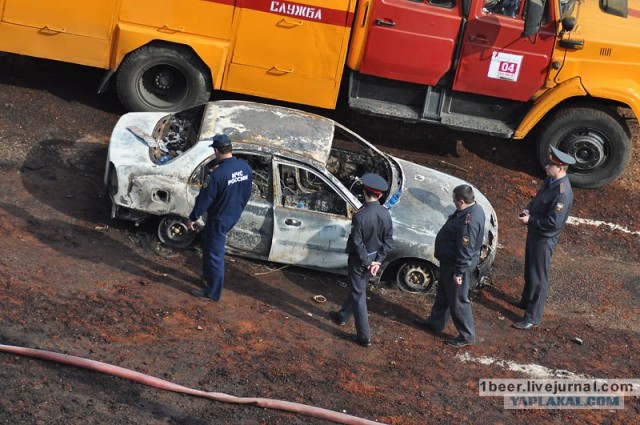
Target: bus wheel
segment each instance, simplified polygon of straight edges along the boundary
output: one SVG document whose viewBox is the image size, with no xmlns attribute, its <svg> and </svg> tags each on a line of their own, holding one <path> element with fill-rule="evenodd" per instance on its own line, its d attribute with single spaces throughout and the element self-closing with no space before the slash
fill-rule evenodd
<svg viewBox="0 0 640 425">
<path fill-rule="evenodd" d="M 585 188 L 598 188 L 612 181 L 622 173 L 630 160 L 631 152 L 631 141 L 630 130 L 624 121 L 614 113 L 597 105 L 561 109 L 545 122 L 543 128 L 538 137 L 537 150 L 539 163 L 543 166 L 549 161 L 549 146 L 553 146 L 574 157 L 577 162 L 569 168 L 569 179 L 574 186 Z"/>
<path fill-rule="evenodd" d="M 118 96 L 124 107 L 130 111 L 153 112 L 179 111 L 208 101 L 211 94 L 210 74 L 208 69 L 194 52 L 183 46 L 168 46 L 146 45 L 131 53 L 125 57 L 118 70 L 116 83 Z"/>
</svg>

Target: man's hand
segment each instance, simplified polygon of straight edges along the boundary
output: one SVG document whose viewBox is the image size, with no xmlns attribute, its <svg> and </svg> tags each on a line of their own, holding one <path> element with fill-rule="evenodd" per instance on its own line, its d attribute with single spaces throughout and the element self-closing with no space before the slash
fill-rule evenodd
<svg viewBox="0 0 640 425">
<path fill-rule="evenodd" d="M 194 222 L 189 219 L 186 224 L 187 228 L 192 231 L 196 231 L 194 224 Z"/>
<path fill-rule="evenodd" d="M 381 263 L 379 262 L 375 262 L 375 261 L 371 263 L 368 268 L 369 272 L 372 276 L 376 276 L 377 272 L 378 272 L 381 265 Z"/>
<path fill-rule="evenodd" d="M 522 225 L 526 225 L 528 223 L 530 216 L 530 212 L 528 209 L 524 209 L 519 213 L 518 220 Z"/>
<path fill-rule="evenodd" d="M 457 285 L 461 285 L 463 281 L 462 276 L 463 275 L 454 275 L 454 281 Z"/>
</svg>

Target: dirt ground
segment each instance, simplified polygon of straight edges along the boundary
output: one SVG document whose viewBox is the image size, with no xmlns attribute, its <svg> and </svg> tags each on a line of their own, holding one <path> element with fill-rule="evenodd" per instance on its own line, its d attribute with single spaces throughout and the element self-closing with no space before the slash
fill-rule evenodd
<svg viewBox="0 0 640 425">
<path fill-rule="evenodd" d="M 141 372 L 191 388 L 245 397 L 265 397 L 307 404 L 390 424 L 461 423 L 636 423 L 640 409 L 639 399 L 627 396 L 623 410 L 504 410 L 502 397 L 478 397 L 479 378 L 533 378 L 577 375 L 597 378 L 640 379 L 640 222 L 637 218 L 640 205 L 640 142 L 636 135 L 633 162 L 622 177 L 601 190 L 575 190 L 574 217 L 604 222 L 600 225 L 567 224 L 553 259 L 550 294 L 541 327 L 526 333 L 510 326 L 522 313 L 505 302 L 521 292 L 525 233 L 514 217 L 534 193 L 543 175 L 533 160 L 533 143 L 507 141 L 362 116 L 345 110 L 322 111 L 364 135 L 389 153 L 466 179 L 483 191 L 494 205 L 500 221 L 500 243 L 489 286 L 472 293 L 479 340 L 476 346 L 457 349 L 443 345 L 442 338 L 417 328 L 411 320 L 428 315 L 434 297 L 405 294 L 383 282 L 369 291 L 369 306 L 374 345 L 366 350 L 348 340 L 354 324 L 340 328 L 326 317 L 346 297 L 345 278 L 228 256 L 226 286 L 220 304 L 195 299 L 189 292 L 198 286 L 199 250 L 172 251 L 158 245 L 152 224 L 140 227 L 111 219 L 101 180 L 111 128 L 123 112 L 113 93 L 94 94 L 102 74 L 98 70 L 8 55 L 0 55 L 0 344 L 42 349 L 97 360 Z M 329 423 L 320 419 L 253 406 L 223 403 L 166 391 L 96 372 L 0 352 L 0 422 L 16 424 L 286 424 Z M 311 297 L 324 294 L 328 302 L 316 304 Z M 456 336 L 451 323 L 444 336 Z"/>
</svg>

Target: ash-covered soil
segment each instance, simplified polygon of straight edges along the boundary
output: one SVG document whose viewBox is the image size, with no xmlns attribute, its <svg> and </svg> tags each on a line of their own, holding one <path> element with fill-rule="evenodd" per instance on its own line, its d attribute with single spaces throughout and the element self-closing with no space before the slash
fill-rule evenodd
<svg viewBox="0 0 640 425">
<path fill-rule="evenodd" d="M 477 346 L 456 349 L 444 345 L 441 337 L 418 329 L 411 320 L 428 315 L 434 297 L 409 295 L 385 284 L 370 288 L 369 305 L 374 345 L 366 350 L 347 339 L 354 326 L 336 327 L 326 314 L 339 306 L 346 293 L 344 278 L 297 268 L 228 257 L 226 285 L 221 304 L 197 300 L 189 294 L 198 284 L 199 250 L 173 251 L 159 246 L 152 223 L 140 227 L 109 219 L 110 208 L 103 194 L 102 179 L 110 130 L 123 112 L 112 93 L 94 94 L 102 73 L 93 69 L 0 54 L 0 344 L 30 347 L 92 359 L 127 368 L 195 389 L 239 396 L 280 399 L 325 408 L 380 422 L 398 424 L 453 423 L 636 423 L 640 407 L 637 398 L 627 397 L 623 410 L 504 410 L 501 397 L 478 397 L 478 381 L 483 378 L 533 378 L 574 375 L 599 378 L 639 379 L 640 224 L 638 220 L 640 179 L 638 129 L 631 166 L 622 177 L 601 190 L 576 190 L 573 216 L 605 224 L 568 224 L 553 258 L 550 293 L 542 326 L 529 333 L 510 328 L 521 312 L 505 302 L 521 293 L 525 230 L 517 224 L 515 216 L 534 194 L 543 174 L 534 162 L 532 143 L 503 140 L 357 115 L 346 110 L 320 111 L 346 124 L 392 154 L 466 179 L 483 191 L 496 208 L 500 223 L 500 247 L 488 286 L 472 294 L 479 339 Z M 328 423 L 320 419 L 253 406 L 218 402 L 162 390 L 96 372 L 0 352 L 0 422 L 16 424 L 205 424 L 289 424 Z M 324 294 L 328 302 L 316 304 L 311 297 Z M 456 336 L 451 323 L 444 336 Z"/>
</svg>

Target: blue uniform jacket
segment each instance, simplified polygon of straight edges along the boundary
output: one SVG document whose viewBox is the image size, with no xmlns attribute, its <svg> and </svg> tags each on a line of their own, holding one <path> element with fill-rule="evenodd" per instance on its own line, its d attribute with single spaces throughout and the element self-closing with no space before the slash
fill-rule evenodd
<svg viewBox="0 0 640 425">
<path fill-rule="evenodd" d="M 571 186 L 568 177 L 565 176 L 551 183 L 551 177 L 547 178 L 539 189 L 536 195 L 531 201 L 527 207 L 530 212 L 530 217 L 527 225 L 528 231 L 538 236 L 545 237 L 554 237 L 558 235 L 566 222 L 570 213 L 573 202 L 573 195 Z"/>
<path fill-rule="evenodd" d="M 390 214 L 387 208 L 383 206 L 377 201 L 374 201 L 365 203 L 354 215 L 352 219 L 352 227 L 350 235 L 347 242 L 346 252 L 352 255 L 356 255 L 360 260 L 362 267 L 367 267 L 374 261 L 382 263 L 391 249 L 393 240 L 392 231 L 392 222 Z"/>
<path fill-rule="evenodd" d="M 206 211 L 208 220 L 220 218 L 232 226 L 238 221 L 251 195 L 252 189 L 252 173 L 249 164 L 244 160 L 234 157 L 223 159 L 208 175 L 196 199 L 195 206 L 188 219 L 195 221 Z"/>
<path fill-rule="evenodd" d="M 463 210 L 457 210 L 451 214 L 436 236 L 435 247 L 435 256 L 440 262 L 442 266 L 455 267 L 455 274 L 459 276 L 466 272 L 472 272 L 478 264 L 480 250 L 482 246 L 484 235 L 485 214 L 482 208 L 479 204 L 475 203 Z"/>
</svg>

